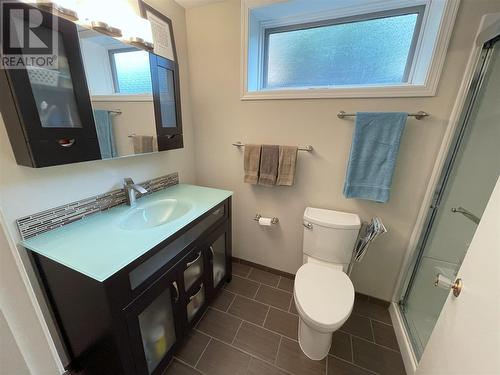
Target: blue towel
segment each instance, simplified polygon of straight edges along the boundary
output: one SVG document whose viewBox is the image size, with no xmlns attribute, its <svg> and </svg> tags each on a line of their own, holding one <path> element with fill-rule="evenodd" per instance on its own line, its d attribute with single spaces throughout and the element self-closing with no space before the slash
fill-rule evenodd
<svg viewBox="0 0 500 375">
<path fill-rule="evenodd" d="M 101 156 L 103 159 L 112 158 L 118 156 L 116 151 L 113 131 L 112 120 L 109 111 L 103 110 L 94 110 L 94 116 L 99 146 L 100 146 Z"/>
<path fill-rule="evenodd" d="M 379 202 L 387 202 L 389 198 L 392 179 L 401 138 L 407 118 L 407 113 L 395 112 L 380 113 L 374 112 L 357 112 L 356 117 L 356 123 L 350 153 L 343 193 L 346 198 L 355 198 L 371 200 Z"/>
</svg>

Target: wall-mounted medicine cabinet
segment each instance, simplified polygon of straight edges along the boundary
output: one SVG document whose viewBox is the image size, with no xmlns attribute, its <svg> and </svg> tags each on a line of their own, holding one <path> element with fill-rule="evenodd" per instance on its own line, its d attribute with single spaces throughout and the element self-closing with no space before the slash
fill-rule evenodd
<svg viewBox="0 0 500 375">
<path fill-rule="evenodd" d="M 39 9 L 44 18 L 42 24 L 33 30 L 39 35 L 50 35 L 54 41 L 53 54 L 57 56 L 56 64 L 46 67 L 34 66 L 12 69 L 0 69 L 0 108 L 17 163 L 29 167 L 40 167 L 158 152 L 183 147 L 182 124 L 178 63 L 155 54 L 145 47 L 129 44 L 118 38 L 112 37 Z M 32 6 L 20 2 L 17 6 L 27 17 Z M 30 55 L 30 49 L 19 48 L 19 55 Z M 10 35 L 15 38 L 20 35 Z"/>
</svg>

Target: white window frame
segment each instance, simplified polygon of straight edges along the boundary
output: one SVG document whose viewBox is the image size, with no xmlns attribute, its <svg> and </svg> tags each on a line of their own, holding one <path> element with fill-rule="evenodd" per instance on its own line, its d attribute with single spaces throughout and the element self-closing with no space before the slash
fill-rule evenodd
<svg viewBox="0 0 500 375">
<path fill-rule="evenodd" d="M 241 0 L 241 90 L 240 95 L 242 100 L 279 99 L 343 98 L 398 97 L 411 97 L 434 96 L 437 90 L 439 79 L 446 56 L 446 52 L 459 5 L 459 0 L 390 0 L 368 1 L 362 6 L 351 6 L 329 12 L 324 11 L 296 16 L 257 20 L 250 18 L 251 11 L 256 8 L 277 3 L 286 3 L 287 0 Z M 266 29 L 357 16 L 370 13 L 385 12 L 403 8 L 408 8 L 423 5 L 425 9 L 412 63 L 410 74 L 411 79 L 408 83 L 381 85 L 365 85 L 291 88 L 281 89 L 262 89 L 264 62 L 265 34 Z M 249 62 L 249 55 L 253 57 Z"/>
</svg>

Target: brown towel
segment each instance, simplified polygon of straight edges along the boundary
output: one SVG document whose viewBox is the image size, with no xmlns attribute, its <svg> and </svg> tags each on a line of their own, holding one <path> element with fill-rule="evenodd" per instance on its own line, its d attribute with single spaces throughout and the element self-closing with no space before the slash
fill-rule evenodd
<svg viewBox="0 0 500 375">
<path fill-rule="evenodd" d="M 138 135 L 134 135 L 132 136 L 133 142 L 134 154 L 148 153 L 153 152 L 153 137 L 151 136 Z"/>
<path fill-rule="evenodd" d="M 244 182 L 246 183 L 253 184 L 257 184 L 259 172 L 259 168 L 261 155 L 261 145 L 250 144 L 246 144 L 244 150 L 244 173 L 245 171 Z"/>
<path fill-rule="evenodd" d="M 297 146 L 279 146 L 279 159 L 278 176 L 277 180 L 276 185 L 287 186 L 292 186 L 294 183 L 295 172 L 297 156 L 298 148 Z"/>
<path fill-rule="evenodd" d="M 276 183 L 278 169 L 279 155 L 279 146 L 275 145 L 262 145 L 260 164 L 259 185 L 270 186 L 274 186 Z"/>
</svg>

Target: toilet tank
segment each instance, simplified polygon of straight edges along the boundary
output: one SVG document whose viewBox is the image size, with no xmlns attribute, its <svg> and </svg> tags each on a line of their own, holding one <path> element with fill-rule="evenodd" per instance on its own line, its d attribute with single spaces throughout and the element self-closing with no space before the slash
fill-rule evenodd
<svg viewBox="0 0 500 375">
<path fill-rule="evenodd" d="M 354 246 L 361 226 L 361 221 L 357 214 L 336 211 L 309 207 L 305 210 L 303 219 L 304 229 L 303 250 L 304 256 L 308 256 L 322 261 L 345 266 L 350 263 Z"/>
</svg>

